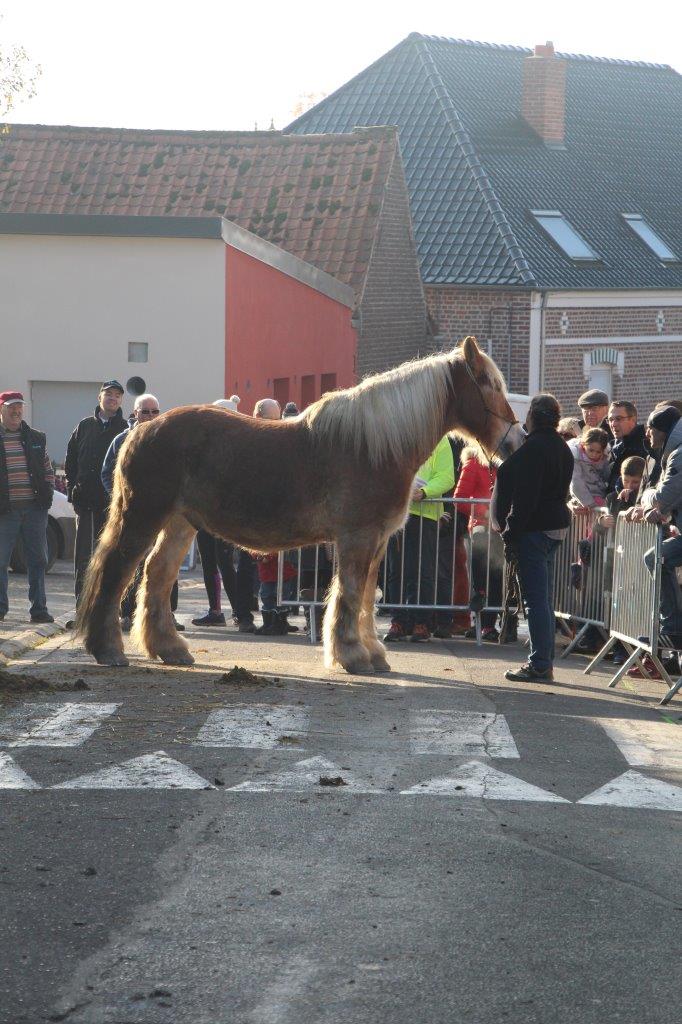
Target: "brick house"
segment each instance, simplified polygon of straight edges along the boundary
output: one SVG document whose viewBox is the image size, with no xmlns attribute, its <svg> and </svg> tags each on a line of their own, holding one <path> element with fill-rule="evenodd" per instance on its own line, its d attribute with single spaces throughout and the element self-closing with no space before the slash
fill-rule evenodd
<svg viewBox="0 0 682 1024">
<path fill-rule="evenodd" d="M 527 49 L 413 34 L 288 127 L 289 132 L 347 131 L 358 125 L 393 124 L 398 126 L 422 275 L 435 344 L 473 332 L 485 341 L 515 392 L 552 390 L 572 413 L 577 395 L 588 387 L 601 387 L 615 397 L 634 399 L 644 415 L 660 397 L 682 397 L 679 372 L 682 351 L 682 79 L 671 67 L 554 53 L 552 44 Z"/>
<path fill-rule="evenodd" d="M 394 128 L 362 128 L 351 133 L 298 137 L 276 133 L 146 131 L 17 125 L 0 138 L 0 300 L 3 310 L 3 385 L 24 388 L 36 401 L 28 406 L 36 426 L 46 427 L 69 405 L 79 405 L 102 378 L 139 379 L 168 406 L 239 393 L 248 412 L 257 398 L 269 395 L 305 406 L 328 390 L 353 384 L 359 376 L 389 367 L 424 350 L 429 331 L 397 133 Z"/>
</svg>

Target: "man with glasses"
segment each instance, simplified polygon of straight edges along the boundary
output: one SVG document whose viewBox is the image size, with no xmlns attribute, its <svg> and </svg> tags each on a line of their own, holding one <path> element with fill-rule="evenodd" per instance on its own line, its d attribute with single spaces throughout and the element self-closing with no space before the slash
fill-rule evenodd
<svg viewBox="0 0 682 1024">
<path fill-rule="evenodd" d="M 88 565 L 106 521 L 109 501 L 109 496 L 101 481 L 102 463 L 113 439 L 127 429 L 121 408 L 125 389 L 116 379 L 102 383 L 94 415 L 82 419 L 73 432 L 68 443 L 65 465 L 65 472 L 67 483 L 67 498 L 72 503 L 77 516 L 74 563 L 75 575 L 75 597 L 78 605 Z"/>
<path fill-rule="evenodd" d="M 138 426 L 155 420 L 161 414 L 158 400 L 153 394 L 145 393 L 136 398 L 131 419 L 131 425 L 113 440 L 106 454 L 101 470 L 101 482 L 109 496 L 113 488 L 113 477 L 116 464 L 120 451 L 130 432 Z M 129 631 L 136 604 L 137 593 L 141 582 L 144 560 L 138 566 L 133 580 L 125 594 L 121 606 L 121 623 L 124 633 Z M 176 580 L 171 593 L 171 610 L 176 611 L 178 600 L 178 586 Z M 176 629 L 183 632 L 185 627 L 176 621 Z"/>
<path fill-rule="evenodd" d="M 645 434 L 644 426 L 637 422 L 637 410 L 635 405 L 628 401 L 611 402 L 608 414 L 608 423 L 614 438 L 614 442 L 611 447 L 611 466 L 607 491 L 620 490 L 621 466 L 625 459 L 631 456 L 646 457 Z"/>
</svg>

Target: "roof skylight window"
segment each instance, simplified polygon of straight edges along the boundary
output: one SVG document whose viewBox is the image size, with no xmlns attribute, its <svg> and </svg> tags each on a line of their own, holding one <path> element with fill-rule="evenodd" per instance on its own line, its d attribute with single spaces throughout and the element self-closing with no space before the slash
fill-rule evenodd
<svg viewBox="0 0 682 1024">
<path fill-rule="evenodd" d="M 532 215 L 553 240 L 569 258 L 575 261 L 597 261 L 599 256 L 576 231 L 561 212 L 553 211 L 531 210 Z"/>
<path fill-rule="evenodd" d="M 654 254 L 663 262 L 677 262 L 678 258 L 675 254 L 639 214 L 623 214 L 623 217 L 628 224 Z"/>
</svg>

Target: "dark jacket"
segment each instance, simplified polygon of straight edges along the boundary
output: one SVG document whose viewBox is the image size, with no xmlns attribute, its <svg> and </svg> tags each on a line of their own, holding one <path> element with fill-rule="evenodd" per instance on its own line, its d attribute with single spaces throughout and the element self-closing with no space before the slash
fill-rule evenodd
<svg viewBox="0 0 682 1024">
<path fill-rule="evenodd" d="M 620 441 L 615 441 L 611 447 L 611 466 L 608 489 L 613 490 L 619 488 L 622 462 L 630 456 L 638 456 L 644 458 L 648 455 L 645 443 L 645 427 L 638 423 L 631 432 Z"/>
<path fill-rule="evenodd" d="M 67 496 L 77 512 L 106 510 L 110 498 L 101 482 L 101 470 L 108 449 L 113 439 L 128 427 L 120 408 L 112 419 L 107 421 L 100 419 L 98 406 L 93 416 L 82 419 L 75 429 L 68 443 L 65 465 L 65 472 L 67 483 Z"/>
<path fill-rule="evenodd" d="M 120 449 L 132 429 L 134 429 L 134 425 L 131 425 L 113 439 L 106 453 L 104 461 L 101 470 L 101 480 L 106 492 L 110 495 L 113 489 L 113 476 Z"/>
<path fill-rule="evenodd" d="M 517 544 L 523 533 L 561 529 L 569 526 L 571 516 L 567 505 L 574 464 L 573 456 L 567 444 L 553 428 L 541 428 L 532 431 L 523 445 L 498 467 L 494 506 L 494 516 L 501 529 L 506 544 Z"/>
<path fill-rule="evenodd" d="M 22 447 L 26 455 L 27 466 L 32 488 L 34 493 L 36 506 L 41 509 L 49 509 L 52 503 L 54 488 L 54 478 L 48 479 L 46 472 L 46 435 L 30 427 L 22 421 L 20 429 Z M 0 514 L 8 512 L 10 508 L 10 501 L 8 475 L 4 445 L 0 441 Z"/>
</svg>

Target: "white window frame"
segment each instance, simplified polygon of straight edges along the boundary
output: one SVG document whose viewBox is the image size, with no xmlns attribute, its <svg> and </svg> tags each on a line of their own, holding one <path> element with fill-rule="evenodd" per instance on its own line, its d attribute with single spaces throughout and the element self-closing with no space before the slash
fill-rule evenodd
<svg viewBox="0 0 682 1024">
<path fill-rule="evenodd" d="M 621 215 L 630 228 L 647 247 L 652 254 L 663 263 L 676 263 L 680 262 L 679 258 L 661 237 L 653 228 L 649 222 L 640 214 L 628 213 L 624 213 Z M 662 251 L 657 251 L 651 241 L 655 239 Z M 646 230 L 645 234 L 641 232 L 636 225 L 642 225 Z"/>
<path fill-rule="evenodd" d="M 531 214 L 539 226 L 568 259 L 577 263 L 592 263 L 599 262 L 601 258 L 599 255 L 573 226 L 569 220 L 560 210 L 530 210 Z M 540 219 L 541 217 L 546 221 L 557 221 L 575 237 L 589 254 L 577 255 L 567 250 L 560 240 L 551 231 L 548 225 Z"/>
</svg>

